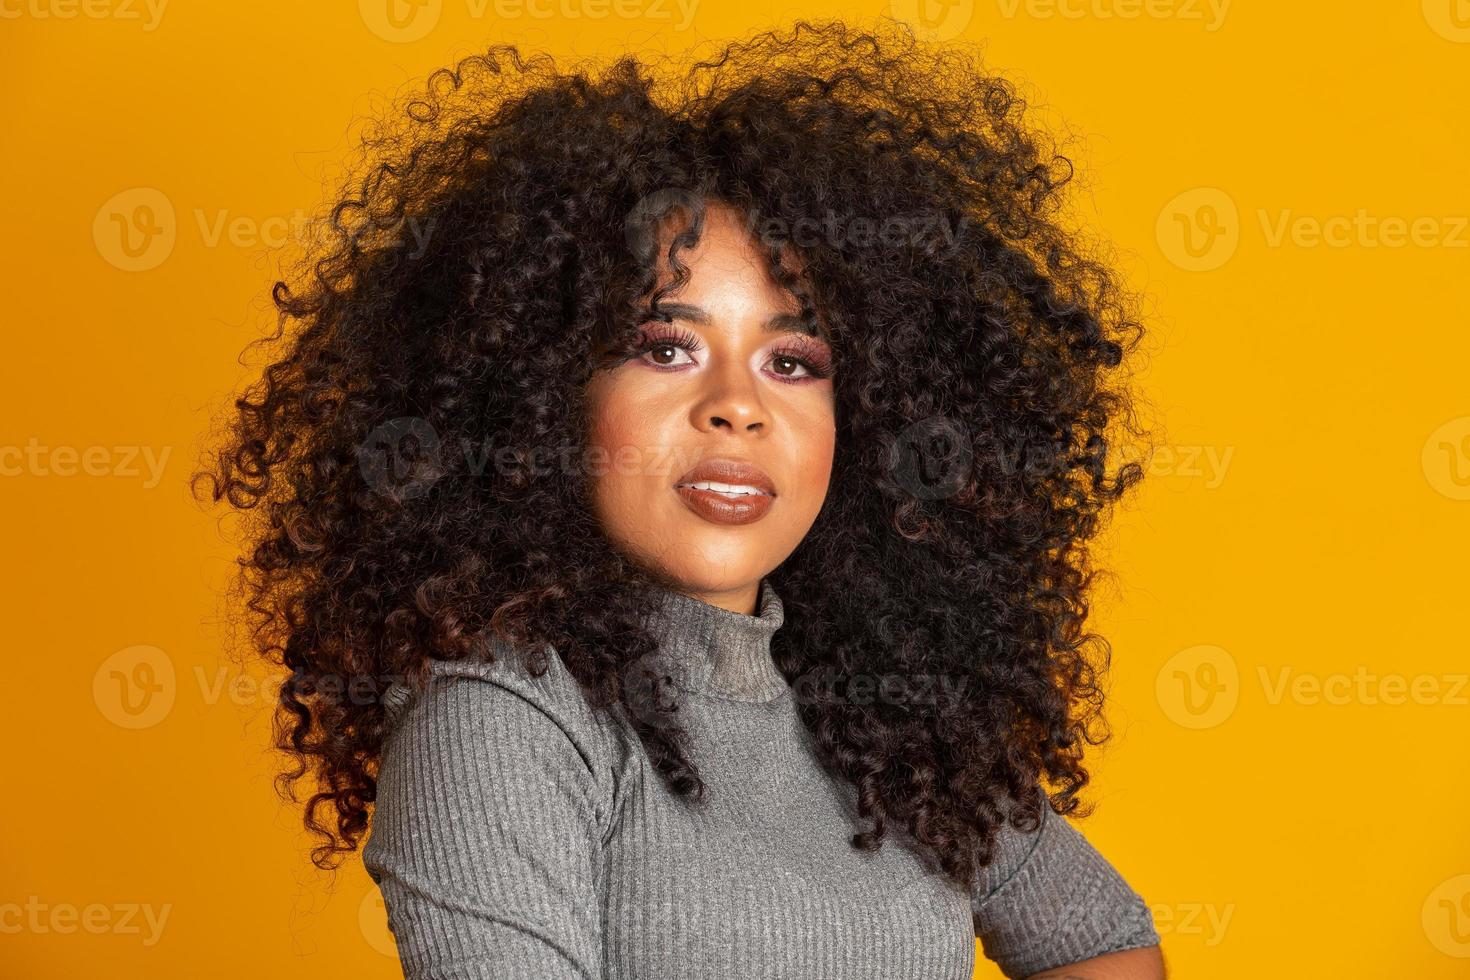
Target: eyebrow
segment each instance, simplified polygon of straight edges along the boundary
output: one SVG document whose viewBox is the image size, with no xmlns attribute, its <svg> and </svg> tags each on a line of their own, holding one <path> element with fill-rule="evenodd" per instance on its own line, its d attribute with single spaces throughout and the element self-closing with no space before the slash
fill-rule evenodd
<svg viewBox="0 0 1470 980">
<path fill-rule="evenodd" d="M 797 315 L 785 313 L 780 313 L 769 318 L 762 326 L 763 331 L 771 333 L 794 332 L 813 337 L 821 337 L 814 325 L 809 324 Z M 661 312 L 668 314 L 670 319 L 685 319 L 703 326 L 709 326 L 710 316 L 702 307 L 686 303 L 667 301 L 659 304 Z"/>
</svg>

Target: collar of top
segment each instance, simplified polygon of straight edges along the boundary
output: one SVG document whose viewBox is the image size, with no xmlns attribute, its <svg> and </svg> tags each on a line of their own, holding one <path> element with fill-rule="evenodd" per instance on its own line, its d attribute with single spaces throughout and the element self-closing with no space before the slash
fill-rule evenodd
<svg viewBox="0 0 1470 980">
<path fill-rule="evenodd" d="M 789 692 L 789 685 L 771 659 L 771 638 L 784 621 L 783 604 L 767 578 L 762 578 L 759 588 L 758 612 L 754 615 L 733 612 L 672 590 L 657 588 L 650 622 L 660 637 L 660 651 L 666 658 L 674 685 L 684 690 L 739 701 L 765 703 Z"/>
</svg>

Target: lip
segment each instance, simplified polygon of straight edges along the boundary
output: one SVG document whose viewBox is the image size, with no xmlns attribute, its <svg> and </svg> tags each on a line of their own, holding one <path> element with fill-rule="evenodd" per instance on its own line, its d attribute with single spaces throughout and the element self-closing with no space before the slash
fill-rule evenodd
<svg viewBox="0 0 1470 980">
<path fill-rule="evenodd" d="M 715 458 L 702 461 L 679 478 L 673 488 L 688 508 L 698 516 L 712 523 L 727 525 L 743 525 L 759 520 L 768 513 L 777 495 L 773 481 L 758 467 L 746 461 L 726 458 Z M 733 499 L 713 490 L 697 489 L 685 485 L 703 481 L 749 485 L 761 492 Z"/>
</svg>

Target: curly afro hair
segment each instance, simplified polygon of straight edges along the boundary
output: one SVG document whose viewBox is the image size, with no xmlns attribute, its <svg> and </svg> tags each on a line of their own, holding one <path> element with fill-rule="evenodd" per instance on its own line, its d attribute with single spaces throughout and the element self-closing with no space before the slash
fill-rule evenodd
<svg viewBox="0 0 1470 980">
<path fill-rule="evenodd" d="M 961 885 L 990 860 L 1000 826 L 1034 829 L 1043 804 L 1071 814 L 1088 779 L 1082 749 L 1110 738 L 1102 712 L 1108 641 L 1083 629 L 1092 577 L 1087 547 L 1110 506 L 1143 476 L 1141 464 L 1120 459 L 1121 434 L 1138 432 L 1123 360 L 1143 336 L 1134 298 L 1059 215 L 1072 163 L 1022 115 L 1026 104 L 969 49 L 929 45 L 888 18 L 862 30 L 833 20 L 754 34 L 684 68 L 624 56 L 603 67 L 565 69 L 502 44 L 436 72 L 387 119 L 371 124 L 316 240 L 272 288 L 279 329 L 260 340 L 273 359 L 234 402 L 224 434 L 194 476 L 249 519 L 240 583 L 253 649 L 281 679 L 274 741 L 289 757 L 276 788 L 297 802 L 296 781 L 313 776 L 303 823 L 322 839 L 311 860 L 328 871 L 366 832 L 387 720 L 381 696 L 392 680 L 424 686 L 430 659 L 488 658 L 512 650 L 538 675 L 558 655 L 592 706 L 625 716 L 667 787 L 697 803 L 704 788 L 674 715 L 637 706 L 628 668 L 658 648 L 642 624 L 656 576 L 613 548 L 589 512 L 589 467 L 565 463 L 585 441 L 584 384 L 647 318 L 657 265 L 697 239 L 706 202 L 741 210 L 776 281 L 820 315 L 835 356 L 837 443 L 829 494 L 807 538 L 770 577 L 788 612 L 772 654 L 783 675 L 948 677 L 953 694 L 930 703 L 859 697 L 802 698 L 798 709 L 828 771 L 856 787 L 863 828 L 851 844 L 876 850 L 892 821 Z M 694 218 L 660 257 L 649 231 L 679 207 Z"/>
</svg>

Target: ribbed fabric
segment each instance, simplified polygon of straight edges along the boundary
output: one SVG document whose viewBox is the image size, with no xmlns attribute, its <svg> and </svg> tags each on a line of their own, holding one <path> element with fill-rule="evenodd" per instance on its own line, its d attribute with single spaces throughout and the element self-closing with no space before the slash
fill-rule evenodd
<svg viewBox="0 0 1470 980">
<path fill-rule="evenodd" d="M 393 727 L 384 748 L 364 865 L 381 890 L 408 980 L 484 978 L 855 980 L 969 980 L 977 941 L 1012 979 L 1110 951 L 1159 943 L 1152 918 L 1141 898 L 1068 822 L 1048 812 L 1036 833 L 1003 830 L 995 859 L 966 892 L 923 866 L 902 829 L 893 827 L 876 855 L 852 848 L 856 811 L 853 787 L 825 774 L 796 712 L 791 690 L 770 657 L 770 639 L 783 622 L 783 606 L 768 580 L 762 580 L 758 615 L 742 615 L 669 591 L 648 614 L 662 641 L 654 665 L 685 692 L 679 714 L 707 788 L 704 802 L 692 805 L 665 789 L 627 722 L 592 711 L 559 657 L 536 679 L 505 649 L 493 664 L 436 661 L 422 695 L 396 685 L 385 697 Z"/>
</svg>

